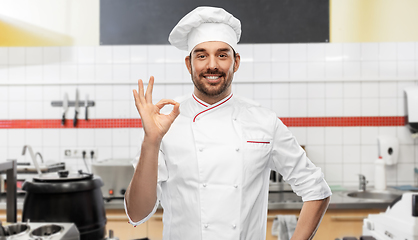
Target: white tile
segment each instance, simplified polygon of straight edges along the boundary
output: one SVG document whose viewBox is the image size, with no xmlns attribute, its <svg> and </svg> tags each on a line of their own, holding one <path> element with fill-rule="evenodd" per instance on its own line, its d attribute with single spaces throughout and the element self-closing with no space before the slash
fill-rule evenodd
<svg viewBox="0 0 418 240">
<path fill-rule="evenodd" d="M 99 64 L 111 64 L 112 62 L 112 47 L 110 46 L 97 46 L 95 49 L 95 62 Z"/>
<path fill-rule="evenodd" d="M 305 145 L 306 143 L 306 128 L 304 127 L 289 127 L 289 129 L 296 139 L 299 144 L 301 145 Z"/>
<path fill-rule="evenodd" d="M 238 44 L 236 51 L 236 52 L 240 54 L 241 58 L 241 64 L 244 63 L 254 62 L 254 44 Z"/>
<path fill-rule="evenodd" d="M 325 144 L 330 145 L 341 145 L 343 142 L 343 132 L 341 127 L 329 127 L 325 128 Z"/>
<path fill-rule="evenodd" d="M 408 182 L 411 184 L 415 183 L 414 182 L 414 164 L 410 163 L 399 163 L 397 166 L 397 181 L 404 182 Z"/>
<path fill-rule="evenodd" d="M 130 153 L 130 148 L 128 147 L 114 147 L 112 151 L 112 154 L 113 158 L 133 158 Z"/>
<path fill-rule="evenodd" d="M 361 162 L 361 155 L 360 153 L 361 149 L 360 145 L 344 145 L 343 148 L 343 162 L 346 163 L 353 163 L 360 164 Z"/>
<path fill-rule="evenodd" d="M 325 98 L 325 87 L 324 83 L 307 83 L 307 90 L 308 98 L 311 99 Z"/>
<path fill-rule="evenodd" d="M 416 86 L 417 85 L 413 82 L 409 81 L 397 81 L 397 97 L 400 98 L 404 98 L 404 90 L 408 88 Z"/>
<path fill-rule="evenodd" d="M 346 145 L 360 145 L 361 141 L 361 132 L 360 127 L 344 127 L 343 130 L 343 144 Z"/>
<path fill-rule="evenodd" d="M 357 98 L 358 99 L 352 98 L 345 98 L 343 101 L 344 106 L 343 107 L 343 116 L 361 116 L 361 100 Z"/>
<path fill-rule="evenodd" d="M 360 174 L 361 168 L 362 167 L 358 164 L 354 163 L 344 163 L 343 166 L 343 179 L 344 183 L 349 182 L 353 182 L 351 183 L 358 182 L 358 174 Z"/>
<path fill-rule="evenodd" d="M 379 62 L 379 78 L 382 79 L 395 79 L 397 75 L 397 65 L 396 61 L 383 61 Z"/>
<path fill-rule="evenodd" d="M 307 79 L 307 63 L 305 62 L 290 62 L 289 69 L 289 77 L 290 79 L 303 80 Z"/>
<path fill-rule="evenodd" d="M 112 49 L 112 62 L 115 64 L 128 64 L 130 61 L 130 47 L 127 45 L 123 45 L 125 46 L 113 46 Z"/>
<path fill-rule="evenodd" d="M 343 155 L 342 146 L 336 146 L 326 145 L 325 148 L 325 161 L 327 164 L 330 163 L 342 163 L 343 161 Z"/>
<path fill-rule="evenodd" d="M 9 119 L 9 107 L 8 102 L 0 102 L 0 110 L 1 108 L 0 115 L 0 119 Z"/>
<path fill-rule="evenodd" d="M 398 172 L 397 167 L 398 169 L 398 165 L 393 165 L 391 166 L 386 166 L 386 177 L 387 185 L 397 185 Z"/>
<path fill-rule="evenodd" d="M 303 62 L 307 61 L 307 44 L 290 44 L 289 47 L 289 61 L 294 62 Z"/>
<path fill-rule="evenodd" d="M 184 64 L 180 63 L 167 63 L 169 64 L 165 64 L 165 71 L 167 74 L 165 75 L 170 76 L 167 78 L 173 79 L 175 83 L 176 82 L 180 81 L 181 78 L 182 80 L 182 69 Z"/>
<path fill-rule="evenodd" d="M 42 60 L 43 64 L 56 64 L 60 62 L 60 48 L 58 47 L 43 47 L 43 52 L 42 56 L 43 56 Z"/>
<path fill-rule="evenodd" d="M 359 82 L 344 82 L 343 85 L 343 95 L 345 99 L 350 98 L 360 98 L 361 96 L 361 83 Z"/>
<path fill-rule="evenodd" d="M 289 59 L 289 45 L 287 44 L 272 44 L 272 61 L 275 62 L 287 62 Z"/>
<path fill-rule="evenodd" d="M 42 155 L 45 163 L 50 162 L 55 162 L 55 163 L 60 161 L 63 154 L 61 154 L 60 148 L 54 147 L 43 147 L 42 150 Z"/>
<path fill-rule="evenodd" d="M 129 64 L 113 64 L 112 67 L 112 80 L 115 82 L 124 82 L 128 81 L 130 77 L 130 73 Z"/>
<path fill-rule="evenodd" d="M 53 129 L 43 129 L 42 140 L 43 146 L 48 147 L 56 147 L 60 146 L 60 138 L 61 130 Z"/>
<path fill-rule="evenodd" d="M 361 174 L 365 176 L 366 177 L 366 181 L 368 181 L 368 184 L 366 185 L 366 189 L 371 185 L 375 184 L 374 183 L 374 173 L 375 169 L 374 164 L 370 163 L 362 163 L 361 166 Z"/>
<path fill-rule="evenodd" d="M 285 79 L 289 79 L 289 63 L 287 62 L 273 62 L 272 65 L 272 79 L 282 80 Z"/>
<path fill-rule="evenodd" d="M 142 141 L 144 136 L 144 132 L 143 128 L 131 128 L 129 129 L 130 139 L 130 146 L 133 146 L 138 147 L 138 151 L 141 149 L 139 148 L 142 144 Z"/>
<path fill-rule="evenodd" d="M 254 49 L 253 47 L 254 55 L 254 61 L 257 62 L 270 62 L 272 57 L 271 55 L 272 49 L 271 45 L 269 44 L 254 44 Z"/>
<path fill-rule="evenodd" d="M 360 132 L 361 130 L 361 144 L 374 144 L 372 145 L 377 144 L 378 128 L 376 127 L 361 127 Z"/>
<path fill-rule="evenodd" d="M 362 100 L 361 111 L 361 116 L 379 116 L 379 99 L 375 98 L 368 98 Z"/>
<path fill-rule="evenodd" d="M 7 159 L 8 152 L 8 148 L 6 147 L 0 147 L 0 162 L 5 162 Z"/>
<path fill-rule="evenodd" d="M 278 117 L 288 117 L 290 116 L 289 111 L 289 100 L 285 99 L 273 99 L 272 102 L 272 110 L 276 113 Z"/>
<path fill-rule="evenodd" d="M 307 130 L 307 144 L 308 146 L 315 145 L 320 145 L 322 146 L 325 142 L 325 128 L 323 127 L 308 127 Z"/>
<path fill-rule="evenodd" d="M 376 82 L 362 82 L 361 87 L 361 91 L 363 99 L 364 98 L 377 98 L 379 95 L 379 84 Z"/>
<path fill-rule="evenodd" d="M 361 73 L 361 62 L 359 61 L 352 61 L 348 62 L 343 62 L 343 77 L 344 79 L 355 80 L 360 79 L 362 74 Z"/>
<path fill-rule="evenodd" d="M 379 97 L 384 98 L 393 98 L 397 97 L 397 83 L 395 82 L 380 82 L 379 85 Z"/>
<path fill-rule="evenodd" d="M 254 66 L 254 71 L 255 81 L 266 81 L 271 80 L 272 76 L 272 64 L 269 62 L 255 62 L 253 66 Z"/>
<path fill-rule="evenodd" d="M 398 111 L 397 112 L 398 103 L 397 98 L 384 98 L 379 100 L 379 115 L 382 116 L 396 116 Z"/>
<path fill-rule="evenodd" d="M 42 69 L 43 75 L 43 82 L 46 83 L 52 83 L 56 84 L 60 82 L 60 66 L 58 65 L 42 65 L 43 71 Z"/>
<path fill-rule="evenodd" d="M 42 86 L 42 99 L 45 101 L 49 101 L 47 102 L 54 101 L 63 100 L 64 96 L 64 93 L 61 94 L 60 87 L 58 86 Z"/>
<path fill-rule="evenodd" d="M 387 42 L 379 43 L 379 59 L 380 61 L 385 60 L 393 61 L 396 60 L 397 54 L 397 44 L 395 43 Z"/>
<path fill-rule="evenodd" d="M 26 144 L 25 133 L 26 129 L 9 129 L 8 132 L 8 146 L 11 147 L 19 147 L 24 148 L 22 147 Z"/>
<path fill-rule="evenodd" d="M 307 84 L 305 83 L 293 83 L 289 85 L 289 94 L 290 99 L 306 99 L 307 97 Z"/>
<path fill-rule="evenodd" d="M 119 101 L 115 100 L 112 102 L 113 106 L 113 111 L 112 118 L 130 118 L 130 110 L 132 106 L 130 103 L 130 101 Z"/>
<path fill-rule="evenodd" d="M 8 87 L 9 95 L 9 101 L 24 101 L 26 98 L 26 87 L 24 86 L 10 86 Z"/>
<path fill-rule="evenodd" d="M 307 65 L 307 78 L 311 80 L 323 80 L 325 77 L 325 62 L 308 62 Z"/>
<path fill-rule="evenodd" d="M 236 94 L 247 98 L 253 99 L 254 97 L 254 85 L 252 84 L 240 84 L 236 85 Z"/>
<path fill-rule="evenodd" d="M 158 101 L 164 98 L 166 98 L 166 88 L 170 88 L 167 86 L 172 86 L 170 85 L 154 85 L 153 90 L 153 99 L 157 99 Z"/>
<path fill-rule="evenodd" d="M 375 145 L 365 145 L 361 146 L 361 162 L 364 163 L 374 163 L 375 161 L 378 157 L 378 152 L 377 141 Z"/>
<path fill-rule="evenodd" d="M 323 99 L 309 99 L 307 104 L 308 104 L 307 116 L 310 117 L 322 117 L 326 116 L 325 111 L 325 100 Z"/>
<path fill-rule="evenodd" d="M 95 78 L 95 69 L 94 65 L 78 65 L 78 75 L 77 80 L 80 82 L 94 82 Z"/>
<path fill-rule="evenodd" d="M 325 168 L 324 175 L 327 182 L 329 184 L 341 185 L 343 180 L 343 171 L 342 164 L 328 164 L 328 162 L 325 166 Z"/>
<path fill-rule="evenodd" d="M 69 64 L 74 65 L 78 63 L 78 56 L 77 47 L 69 46 L 62 46 L 64 47 L 60 47 L 60 63 L 63 64 Z"/>
<path fill-rule="evenodd" d="M 343 43 L 343 51 L 344 61 L 360 61 L 361 59 L 361 43 Z"/>
<path fill-rule="evenodd" d="M 342 79 L 343 77 L 343 64 L 342 62 L 332 61 L 327 61 L 325 65 L 325 77 L 328 79 L 333 79 L 331 80 L 338 79 Z"/>
<path fill-rule="evenodd" d="M 35 154 L 37 153 L 35 152 L 41 152 L 40 148 L 42 148 L 43 144 L 43 129 L 26 129 L 25 132 L 25 143 L 26 145 L 30 145 L 33 149 Z"/>
<path fill-rule="evenodd" d="M 334 116 L 343 116 L 343 99 L 339 99 L 335 98 L 336 99 L 328 100 L 326 101 L 325 110 L 326 117 L 327 116 L 329 117 Z"/>
<path fill-rule="evenodd" d="M 26 72 L 25 70 L 26 80 L 28 82 L 41 82 L 43 81 L 42 77 L 43 77 L 42 69 L 43 69 L 41 65 L 26 65 Z"/>
<path fill-rule="evenodd" d="M 1 66 L 0 64 L 0 83 L 8 83 L 9 79 L 9 68 L 6 66 Z"/>
<path fill-rule="evenodd" d="M 150 63 L 152 64 L 147 64 L 148 68 L 147 70 L 150 75 L 150 76 L 154 76 L 155 81 L 166 81 L 164 82 L 170 81 L 170 80 L 175 82 L 175 79 L 166 78 L 166 75 L 164 71 L 161 70 L 164 69 L 164 64 L 162 63 Z M 148 82 L 148 79 L 144 79 L 143 78 L 144 82 Z"/>
<path fill-rule="evenodd" d="M 13 102 L 9 102 L 9 118 L 12 119 L 25 119 L 26 117 L 26 106 L 24 101 L 11 101 Z"/>
<path fill-rule="evenodd" d="M 324 146 L 320 145 L 309 145 L 305 147 L 305 148 L 308 158 L 317 166 L 319 165 L 317 164 L 325 163 L 325 157 Z"/>
<path fill-rule="evenodd" d="M 396 136 L 397 136 L 398 139 L 400 144 L 416 144 L 416 139 L 415 142 L 411 135 L 411 133 L 408 128 L 401 126 L 403 127 L 396 127 L 395 130 L 397 132 L 389 135 Z"/>
<path fill-rule="evenodd" d="M 95 82 L 100 83 L 112 82 L 112 65 L 108 64 L 98 64 L 96 65 L 95 66 Z"/>
<path fill-rule="evenodd" d="M 95 129 L 78 129 L 77 136 L 77 146 L 80 147 L 91 146 L 95 146 Z"/>
<path fill-rule="evenodd" d="M 38 65 L 42 64 L 42 48 L 40 47 L 29 47 L 25 48 L 26 53 L 25 56 L 25 63 L 28 65 Z"/>
<path fill-rule="evenodd" d="M 112 129 L 112 146 L 122 146 L 127 147 L 130 145 L 130 141 L 129 128 L 115 128 L 117 129 Z"/>
<path fill-rule="evenodd" d="M 76 147 L 77 145 L 77 129 L 61 129 L 60 132 L 60 146 L 63 147 Z"/>
<path fill-rule="evenodd" d="M 9 49 L 11 48 L 5 47 L 0 47 L 0 65 L 7 65 L 9 60 L 8 61 L 9 53 Z"/>
<path fill-rule="evenodd" d="M 146 45 L 133 45 L 135 46 L 130 46 L 130 62 L 133 63 L 140 63 L 142 64 L 147 63 L 148 56 L 147 52 L 148 50 Z"/>
<path fill-rule="evenodd" d="M 10 67 L 9 70 L 9 81 L 12 82 L 24 82 L 26 79 L 26 73 L 25 75 L 26 70 L 26 66 L 17 65 L 13 67 Z"/>
<path fill-rule="evenodd" d="M 167 86 L 166 89 L 164 98 L 166 98 L 173 99 L 183 95 L 183 87 L 180 85 L 172 84 L 174 85 Z"/>
<path fill-rule="evenodd" d="M 397 42 L 397 60 L 400 61 L 411 61 L 415 59 L 415 43 L 413 42 Z"/>
<path fill-rule="evenodd" d="M 112 145 L 113 134 L 112 136 L 113 129 L 94 129 L 95 133 L 95 145 L 99 147 L 106 147 L 110 148 Z"/>
<path fill-rule="evenodd" d="M 9 97 L 9 88 L 11 87 L 5 86 L 1 86 L 0 89 L 0 102 L 3 102 L 8 101 Z"/>
<path fill-rule="evenodd" d="M 9 54 L 8 63 L 11 65 L 24 65 L 25 63 L 25 49 L 27 48 L 21 47 L 13 47 L 9 48 Z"/>
<path fill-rule="evenodd" d="M 188 54 L 187 51 L 180 50 L 175 47 L 174 47 L 170 45 L 166 45 L 168 46 L 165 46 L 165 62 L 168 63 L 176 63 L 184 65 L 185 59 L 185 58 Z"/>
<path fill-rule="evenodd" d="M 42 108 L 43 114 L 43 118 L 46 119 L 61 119 L 62 117 L 62 108 L 58 107 L 53 107 L 51 106 L 51 102 L 47 101 L 43 101 L 42 104 L 43 104 Z M 68 118 L 73 117 L 74 111 L 75 110 L 69 110 L 66 115 L 67 117 Z M 62 100 L 60 99 L 53 99 L 56 100 Z"/>
<path fill-rule="evenodd" d="M 397 116 L 404 116 L 406 115 L 405 108 L 404 103 L 405 105 L 405 100 L 401 98 L 398 98 L 397 101 Z"/>
<path fill-rule="evenodd" d="M 239 69 L 237 71 L 234 76 L 234 81 L 254 81 L 254 66 L 253 62 L 241 62 L 240 65 Z"/>
<path fill-rule="evenodd" d="M 8 131 L 10 130 L 6 129 L 0 129 L 0 146 L 5 147 L 9 146 L 8 145 Z"/>
<path fill-rule="evenodd" d="M 83 64 L 93 64 L 96 62 L 95 57 L 96 56 L 95 52 L 96 48 L 91 46 L 79 46 L 74 49 L 74 53 L 75 51 L 77 55 L 77 61 L 80 65 Z"/>
<path fill-rule="evenodd" d="M 343 60 L 343 44 L 341 43 L 330 43 L 325 45 L 325 55 L 326 61 L 331 62 L 342 62 Z"/>
<path fill-rule="evenodd" d="M 112 95 L 111 95 L 113 100 L 131 100 L 132 96 L 132 90 L 130 86 L 128 85 L 115 85 L 111 87 Z M 105 91 L 109 91 L 109 87 L 107 87 L 106 86 Z"/>
<path fill-rule="evenodd" d="M 364 61 L 362 62 L 361 63 L 361 73 L 362 79 L 371 80 L 378 79 L 379 75 L 379 65 L 377 61 Z"/>
<path fill-rule="evenodd" d="M 162 45 L 149 45 L 148 48 L 148 63 L 151 63 L 156 64 L 160 63 L 160 64 L 165 62 L 165 47 Z"/>
<path fill-rule="evenodd" d="M 62 65 L 60 71 L 60 77 L 61 81 L 66 82 L 76 82 L 78 77 L 78 72 L 77 65 Z"/>
<path fill-rule="evenodd" d="M 140 79 L 147 79 L 149 78 L 147 64 L 143 64 L 137 63 L 139 64 L 131 64 L 130 67 L 130 75 L 129 80 L 135 83 Z"/>
<path fill-rule="evenodd" d="M 26 87 L 26 93 L 25 100 L 28 101 L 41 101 L 43 98 L 43 87 L 41 86 L 30 86 L 30 85 Z"/>
<path fill-rule="evenodd" d="M 361 57 L 363 61 L 375 61 L 379 59 L 379 44 L 377 43 L 361 43 Z"/>
<path fill-rule="evenodd" d="M 383 135 L 394 136 L 396 137 L 398 135 L 397 133 L 399 129 L 399 127 L 389 127 L 383 126 L 385 127 L 378 127 L 379 131 L 379 135 Z M 400 144 L 404 143 L 401 140 L 400 139 Z M 403 126 L 402 129 L 404 129 Z"/>
<path fill-rule="evenodd" d="M 285 99 L 289 98 L 289 84 L 287 83 L 272 83 L 272 98 L 277 99 Z"/>
<path fill-rule="evenodd" d="M 289 102 L 289 112 L 290 116 L 295 117 L 306 117 L 307 115 L 307 100 L 305 99 L 290 99 Z"/>
<path fill-rule="evenodd" d="M 271 83 L 257 83 L 255 84 L 254 85 L 254 98 L 259 99 L 271 99 L 272 91 Z"/>
<path fill-rule="evenodd" d="M 336 98 L 342 98 L 343 96 L 343 83 L 337 83 L 331 82 L 333 83 L 325 83 L 325 91 L 326 97 L 327 99 Z"/>
<path fill-rule="evenodd" d="M 418 72 L 414 62 L 412 61 L 398 61 L 397 64 L 397 77 L 404 78 L 412 78 L 415 76 L 415 72 Z M 417 65 L 418 67 L 418 64 Z"/>
<path fill-rule="evenodd" d="M 43 117 L 43 102 L 39 101 L 28 101 L 30 102 L 26 102 L 26 109 L 25 118 L 28 119 L 42 119 Z"/>
<path fill-rule="evenodd" d="M 101 100 L 102 101 L 97 101 L 95 102 L 95 106 L 96 118 L 100 119 L 113 118 L 113 101 L 109 101 Z"/>
<path fill-rule="evenodd" d="M 320 43 L 313 43 L 307 45 L 307 60 L 316 62 L 325 61 L 325 48 L 326 44 Z"/>
<path fill-rule="evenodd" d="M 414 163 L 414 156 L 415 152 L 414 145 L 400 145 L 399 148 L 398 163 Z"/>
</svg>

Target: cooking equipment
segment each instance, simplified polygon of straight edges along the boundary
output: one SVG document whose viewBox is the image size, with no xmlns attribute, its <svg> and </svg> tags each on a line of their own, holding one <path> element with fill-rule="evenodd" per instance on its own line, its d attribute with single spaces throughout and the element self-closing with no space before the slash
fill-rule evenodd
<svg viewBox="0 0 418 240">
<path fill-rule="evenodd" d="M 364 219 L 363 224 L 363 236 L 371 236 L 380 240 L 391 240 L 395 239 L 410 240 L 418 240 L 418 193 L 410 192 L 406 192 L 397 199 L 387 208 L 386 212 L 377 214 L 369 214 L 368 218 Z"/>
<path fill-rule="evenodd" d="M 77 126 L 77 122 L 79 110 L 79 93 L 78 89 L 76 89 L 76 93 L 75 108 L 75 114 L 73 124 L 74 128 L 75 127 Z"/>
<path fill-rule="evenodd" d="M 134 172 L 133 164 L 131 163 L 132 159 L 107 159 L 102 161 L 96 161 L 92 163 L 92 173 L 101 177 L 104 183 L 104 185 L 101 189 L 104 198 L 108 200 L 117 199 L 123 199 L 126 189 L 130 182 Z"/>
<path fill-rule="evenodd" d="M 88 120 L 88 102 L 89 96 L 90 95 L 86 94 L 86 98 L 84 106 L 85 106 L 85 120 Z"/>
<path fill-rule="evenodd" d="M 48 173 L 41 176 L 26 180 L 21 188 L 26 191 L 23 208 L 22 217 L 22 221 L 39 222 L 73 222 L 80 233 L 80 240 L 88 240 L 103 239 L 105 235 L 106 218 L 102 193 L 100 188 L 104 185 L 101 178 L 93 175 L 84 173 L 80 171 L 77 173 L 70 173 L 67 171 L 59 171 L 60 176 L 56 173 Z"/>
<path fill-rule="evenodd" d="M 68 110 L 68 95 L 66 92 L 64 95 L 63 105 L 62 105 L 63 107 L 62 122 L 63 127 L 65 124 L 65 119 L 66 113 Z"/>
<path fill-rule="evenodd" d="M 37 223 L 29 222 L 27 223 L 18 223 L 9 225 L 4 227 L 5 235 L 0 235 L 1 236 L 5 236 L 5 238 L 0 238 L 1 239 L 26 240 L 30 239 L 37 240 L 45 239 L 52 240 L 79 240 L 80 236 L 76 226 L 72 223 Z"/>
</svg>

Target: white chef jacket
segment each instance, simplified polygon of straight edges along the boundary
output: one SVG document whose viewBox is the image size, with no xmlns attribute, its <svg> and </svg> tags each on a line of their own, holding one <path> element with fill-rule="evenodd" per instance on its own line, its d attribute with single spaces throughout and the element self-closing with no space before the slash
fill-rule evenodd
<svg viewBox="0 0 418 240">
<path fill-rule="evenodd" d="M 269 180 L 271 168 L 280 173 L 297 195 L 301 196 L 303 201 L 323 199 L 331 195 L 331 191 L 324 178 L 320 168 L 314 166 L 289 130 L 278 118 L 274 112 L 259 106 L 252 101 L 231 95 L 212 106 L 200 100 L 194 95 L 180 100 L 180 113 L 161 142 L 158 169 L 157 201 L 153 211 L 144 219 L 135 223 L 128 217 L 132 225 L 141 224 L 151 217 L 160 203 L 164 210 L 163 217 L 163 240 L 212 240 L 216 239 L 265 240 L 266 232 Z"/>
</svg>

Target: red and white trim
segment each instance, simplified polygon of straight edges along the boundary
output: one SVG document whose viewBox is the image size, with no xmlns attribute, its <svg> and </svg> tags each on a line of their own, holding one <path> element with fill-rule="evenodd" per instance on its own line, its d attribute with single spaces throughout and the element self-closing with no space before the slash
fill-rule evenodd
<svg viewBox="0 0 418 240">
<path fill-rule="evenodd" d="M 199 100 L 193 93 L 192 96 L 195 100 L 197 102 L 203 106 L 206 107 L 207 107 L 209 106 Z"/>
<path fill-rule="evenodd" d="M 193 118 L 193 122 L 195 122 L 196 118 L 201 114 L 213 109 L 218 107 L 222 105 L 232 98 L 233 94 L 231 94 L 228 98 L 220 103 L 205 110 L 200 112 L 194 116 L 196 117 Z M 199 100 L 198 102 L 200 103 Z"/>
</svg>

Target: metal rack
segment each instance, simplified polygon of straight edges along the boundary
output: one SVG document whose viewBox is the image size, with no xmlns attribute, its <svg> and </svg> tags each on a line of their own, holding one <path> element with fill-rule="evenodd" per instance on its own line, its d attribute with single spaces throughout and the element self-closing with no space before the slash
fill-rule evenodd
<svg viewBox="0 0 418 240">
<path fill-rule="evenodd" d="M 6 204 L 7 222 L 13 223 L 17 222 L 17 188 L 16 184 L 17 180 L 17 167 L 16 160 L 11 160 L 13 161 L 1 162 L 0 165 L 0 172 L 6 172 L 7 180 L 7 186 L 6 199 L 7 197 Z"/>
</svg>

